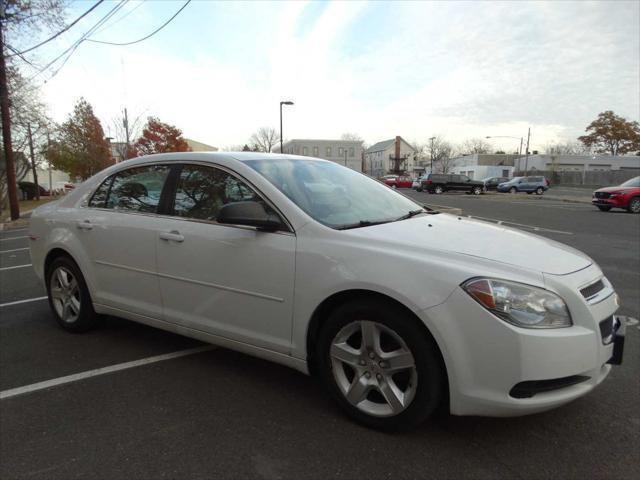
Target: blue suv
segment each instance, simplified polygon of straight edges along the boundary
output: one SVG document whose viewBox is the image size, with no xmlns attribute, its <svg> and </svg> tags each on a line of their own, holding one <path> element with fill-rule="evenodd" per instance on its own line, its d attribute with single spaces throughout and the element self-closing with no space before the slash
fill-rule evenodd
<svg viewBox="0 0 640 480">
<path fill-rule="evenodd" d="M 515 177 L 509 181 L 499 184 L 497 188 L 498 192 L 508 193 L 526 192 L 529 194 L 535 193 L 538 195 L 542 195 L 548 188 L 548 183 L 544 176 L 530 176 L 528 177 Z"/>
</svg>

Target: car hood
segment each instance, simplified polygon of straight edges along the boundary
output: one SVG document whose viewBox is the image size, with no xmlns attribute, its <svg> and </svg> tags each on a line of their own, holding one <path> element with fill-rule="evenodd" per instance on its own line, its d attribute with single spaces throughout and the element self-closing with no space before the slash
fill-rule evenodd
<svg viewBox="0 0 640 480">
<path fill-rule="evenodd" d="M 349 230 L 351 234 L 362 238 L 365 243 L 371 242 L 382 243 L 400 249 L 404 246 L 426 251 L 450 252 L 479 258 L 549 274 L 560 275 L 571 273 L 583 269 L 593 263 L 588 256 L 564 244 L 519 230 L 473 219 L 446 214 L 423 215 L 406 220 Z"/>
<path fill-rule="evenodd" d="M 638 187 L 624 187 L 614 186 L 612 187 L 607 187 L 596 190 L 596 192 L 607 192 L 611 193 L 615 192 L 618 193 L 622 193 L 635 190 L 638 190 Z"/>
</svg>

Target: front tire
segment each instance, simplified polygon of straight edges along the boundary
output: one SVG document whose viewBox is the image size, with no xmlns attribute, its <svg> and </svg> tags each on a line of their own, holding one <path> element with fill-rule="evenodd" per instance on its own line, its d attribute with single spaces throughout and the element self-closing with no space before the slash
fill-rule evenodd
<svg viewBox="0 0 640 480">
<path fill-rule="evenodd" d="M 65 330 L 78 333 L 88 331 L 97 325 L 99 318 L 94 311 L 89 291 L 83 276 L 78 266 L 71 258 L 64 256 L 55 258 L 47 270 L 46 283 L 50 308 L 58 324 Z"/>
<path fill-rule="evenodd" d="M 401 430 L 417 426 L 429 417 L 441 403 L 446 391 L 446 380 L 439 351 L 432 337 L 408 314 L 398 307 L 379 300 L 357 300 L 340 306 L 330 315 L 320 332 L 316 353 L 318 371 L 326 387 L 337 402 L 352 419 L 368 427 L 384 430 Z"/>
<path fill-rule="evenodd" d="M 629 213 L 633 213 L 636 214 L 640 213 L 640 197 L 635 197 L 630 200 L 630 201 L 629 205 L 627 209 Z"/>
<path fill-rule="evenodd" d="M 610 211 L 612 207 L 608 206 L 602 206 L 598 205 L 597 208 L 601 211 L 606 212 Z"/>
<path fill-rule="evenodd" d="M 517 189 L 516 187 L 512 187 L 509 189 L 509 193 L 513 194 L 517 193 Z"/>
</svg>

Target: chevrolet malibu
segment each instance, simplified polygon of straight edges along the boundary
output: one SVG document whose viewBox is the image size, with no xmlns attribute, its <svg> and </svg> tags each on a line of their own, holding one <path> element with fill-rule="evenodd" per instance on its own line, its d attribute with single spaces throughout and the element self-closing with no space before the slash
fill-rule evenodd
<svg viewBox="0 0 640 480">
<path fill-rule="evenodd" d="M 346 413 L 366 426 L 389 430 L 416 426 L 441 406 L 455 415 L 511 416 L 538 412 L 563 405 L 593 390 L 622 358 L 624 326 L 615 315 L 619 299 L 602 271 L 589 257 L 563 244 L 502 226 L 430 211 L 371 178 L 331 162 L 310 157 L 248 153 L 171 153 L 138 158 L 114 165 L 79 185 L 63 199 L 37 208 L 30 221 L 31 257 L 37 274 L 45 283 L 53 316 L 63 329 L 78 333 L 96 326 L 101 315 L 113 315 L 230 348 L 316 375 Z"/>
</svg>

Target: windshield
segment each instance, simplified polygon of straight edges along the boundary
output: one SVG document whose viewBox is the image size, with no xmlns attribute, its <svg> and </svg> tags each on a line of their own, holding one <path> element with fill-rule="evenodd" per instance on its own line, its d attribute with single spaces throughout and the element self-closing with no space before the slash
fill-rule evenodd
<svg viewBox="0 0 640 480">
<path fill-rule="evenodd" d="M 398 220 L 412 212 L 421 210 L 421 206 L 377 181 L 350 169 L 328 161 L 309 160 L 272 159 L 274 160 L 253 160 L 244 162 L 262 175 L 292 201 L 314 219 L 332 228 L 355 227 Z"/>
<path fill-rule="evenodd" d="M 631 179 L 621 184 L 620 187 L 640 187 L 640 176 Z"/>
</svg>

